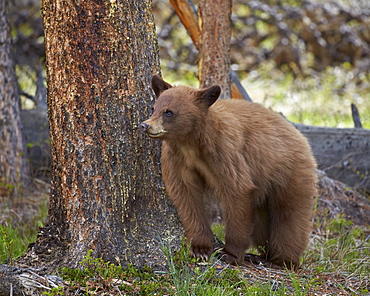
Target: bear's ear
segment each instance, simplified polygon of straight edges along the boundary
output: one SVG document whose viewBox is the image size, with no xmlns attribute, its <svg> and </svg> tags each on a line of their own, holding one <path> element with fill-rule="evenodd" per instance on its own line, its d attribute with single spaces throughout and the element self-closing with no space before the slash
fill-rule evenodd
<svg viewBox="0 0 370 296">
<path fill-rule="evenodd" d="M 197 95 L 201 102 L 205 103 L 208 106 L 206 107 L 210 107 L 218 98 L 221 92 L 221 88 L 219 85 L 215 85 L 208 88 L 201 90 L 198 91 Z"/>
<path fill-rule="evenodd" d="M 172 86 L 168 83 L 163 80 L 160 76 L 156 75 L 155 74 L 152 78 L 152 87 L 157 97 L 158 98 L 161 93 L 167 89 L 171 88 Z"/>
</svg>

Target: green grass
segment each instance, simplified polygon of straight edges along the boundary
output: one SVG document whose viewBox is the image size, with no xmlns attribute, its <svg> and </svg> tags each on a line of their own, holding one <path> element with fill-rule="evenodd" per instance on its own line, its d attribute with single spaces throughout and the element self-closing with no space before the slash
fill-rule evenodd
<svg viewBox="0 0 370 296">
<path fill-rule="evenodd" d="M 48 207 L 47 197 L 45 192 L 39 192 L 37 196 L 25 197 L 19 196 L 21 197 L 4 198 L 1 210 L 2 217 L 0 227 L 0 263 L 11 263 L 25 252 L 29 244 L 35 241 L 39 227 L 43 224 L 47 217 Z M 27 212 L 31 207 L 34 212 L 23 215 L 22 212 Z"/>
<path fill-rule="evenodd" d="M 215 257 L 211 257 L 209 264 L 196 264 L 196 260 L 188 257 L 189 249 L 183 241 L 181 248 L 176 253 L 172 253 L 169 242 L 165 243 L 162 242 L 162 248 L 166 256 L 168 265 L 168 273 L 170 281 L 174 289 L 170 291 L 172 295 L 218 295 L 222 296 L 227 295 L 247 295 L 251 294 L 260 295 L 284 295 L 288 292 L 283 282 L 279 287 L 268 281 L 255 284 L 247 281 L 241 269 L 232 267 L 228 268 L 220 268 Z M 298 290 L 301 290 L 301 285 Z"/>
<path fill-rule="evenodd" d="M 320 235 L 313 235 L 310 246 L 301 260 L 305 267 L 312 267 L 315 271 L 319 273 L 323 271 L 328 272 L 338 272 L 344 274 L 350 274 L 361 280 L 367 280 L 370 284 L 370 244 L 369 225 L 366 231 L 362 228 L 353 224 L 352 220 L 347 220 L 340 215 L 333 219 L 319 220 L 315 221 L 314 225 L 315 229 L 314 233 L 320 233 Z M 213 224 L 212 229 L 218 238 L 224 241 L 223 225 L 219 224 Z M 251 249 L 252 254 L 256 252 L 256 250 Z"/>
<path fill-rule="evenodd" d="M 65 281 L 69 283 L 70 289 L 82 291 L 86 295 L 92 295 L 96 292 L 102 289 L 112 292 L 120 292 L 126 295 L 165 295 L 170 289 L 170 282 L 166 274 L 160 273 L 156 273 L 152 270 L 148 268 L 134 268 L 131 264 L 126 268 L 105 262 L 101 259 L 91 257 L 92 250 L 90 250 L 81 263 L 80 269 L 62 268 L 60 269 L 60 273 Z"/>
<path fill-rule="evenodd" d="M 11 265 L 13 260 L 14 260 L 24 253 L 26 251 L 28 244 L 36 240 L 36 235 L 35 231 L 30 229 L 26 230 L 23 230 L 19 228 L 14 228 L 11 226 L 6 226 L 0 225 L 0 263 L 8 263 Z"/>
<path fill-rule="evenodd" d="M 309 249 L 305 256 L 305 261 L 316 269 L 317 272 L 325 271 L 328 272 L 339 272 L 343 274 L 355 276 L 360 280 L 366 281 L 370 284 L 370 236 L 364 232 L 362 228 L 353 225 L 352 221 L 343 218 L 339 215 L 336 219 L 325 221 L 321 231 L 323 235 L 314 237 L 313 242 L 313 248 Z"/>
</svg>

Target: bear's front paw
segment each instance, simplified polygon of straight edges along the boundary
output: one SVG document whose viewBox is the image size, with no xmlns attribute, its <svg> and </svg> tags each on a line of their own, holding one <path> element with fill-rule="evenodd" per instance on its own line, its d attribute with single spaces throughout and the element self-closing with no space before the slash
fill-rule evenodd
<svg viewBox="0 0 370 296">
<path fill-rule="evenodd" d="M 206 261 L 208 261 L 212 254 L 212 247 L 201 245 L 193 245 L 192 243 L 190 250 L 190 256 L 196 258 Z"/>
</svg>

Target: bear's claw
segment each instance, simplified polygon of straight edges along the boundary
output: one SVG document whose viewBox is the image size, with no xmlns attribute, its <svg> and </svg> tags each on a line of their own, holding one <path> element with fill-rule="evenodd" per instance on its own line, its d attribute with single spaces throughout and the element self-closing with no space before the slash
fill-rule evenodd
<svg viewBox="0 0 370 296">
<path fill-rule="evenodd" d="M 212 249 L 207 247 L 202 247 L 192 246 L 190 250 L 190 256 L 194 258 L 197 258 L 203 261 L 208 261 L 211 256 L 212 252 Z"/>
</svg>

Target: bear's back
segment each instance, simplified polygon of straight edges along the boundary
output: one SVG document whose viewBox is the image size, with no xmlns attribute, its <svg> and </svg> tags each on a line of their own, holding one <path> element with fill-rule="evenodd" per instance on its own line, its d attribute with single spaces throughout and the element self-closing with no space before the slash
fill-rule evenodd
<svg viewBox="0 0 370 296">
<path fill-rule="evenodd" d="M 252 169 L 251 174 L 254 183 L 264 183 L 264 179 L 268 184 L 272 179 L 282 182 L 279 175 L 283 178 L 287 175 L 314 170 L 316 165 L 310 147 L 306 138 L 289 122 L 281 115 L 256 103 L 234 99 L 222 99 L 217 101 L 210 107 L 209 112 L 207 128 L 207 137 L 211 135 L 214 140 L 208 139 L 207 143 L 214 143 L 213 149 L 210 147 L 211 152 L 217 150 L 224 155 L 227 153 L 231 154 L 230 159 L 236 159 L 235 155 L 238 153 L 243 155 L 243 158 Z"/>
<path fill-rule="evenodd" d="M 302 134 L 289 122 L 281 115 L 270 109 L 264 107 L 260 104 L 238 99 L 219 99 L 210 107 L 211 117 L 216 118 L 216 121 L 220 122 L 223 128 L 231 128 L 235 130 L 252 135 L 256 133 L 260 133 L 277 137 L 283 137 L 287 140 L 294 140 L 298 136 L 302 142 Z M 223 121 L 226 124 L 222 124 Z"/>
<path fill-rule="evenodd" d="M 234 116 L 236 119 L 244 121 L 248 120 L 252 124 L 258 121 L 261 126 L 265 123 L 276 122 L 281 122 L 283 125 L 286 120 L 279 114 L 275 112 L 270 109 L 266 108 L 259 104 L 244 100 L 236 99 L 218 99 L 211 107 L 213 110 L 218 112 L 221 117 Z"/>
</svg>

